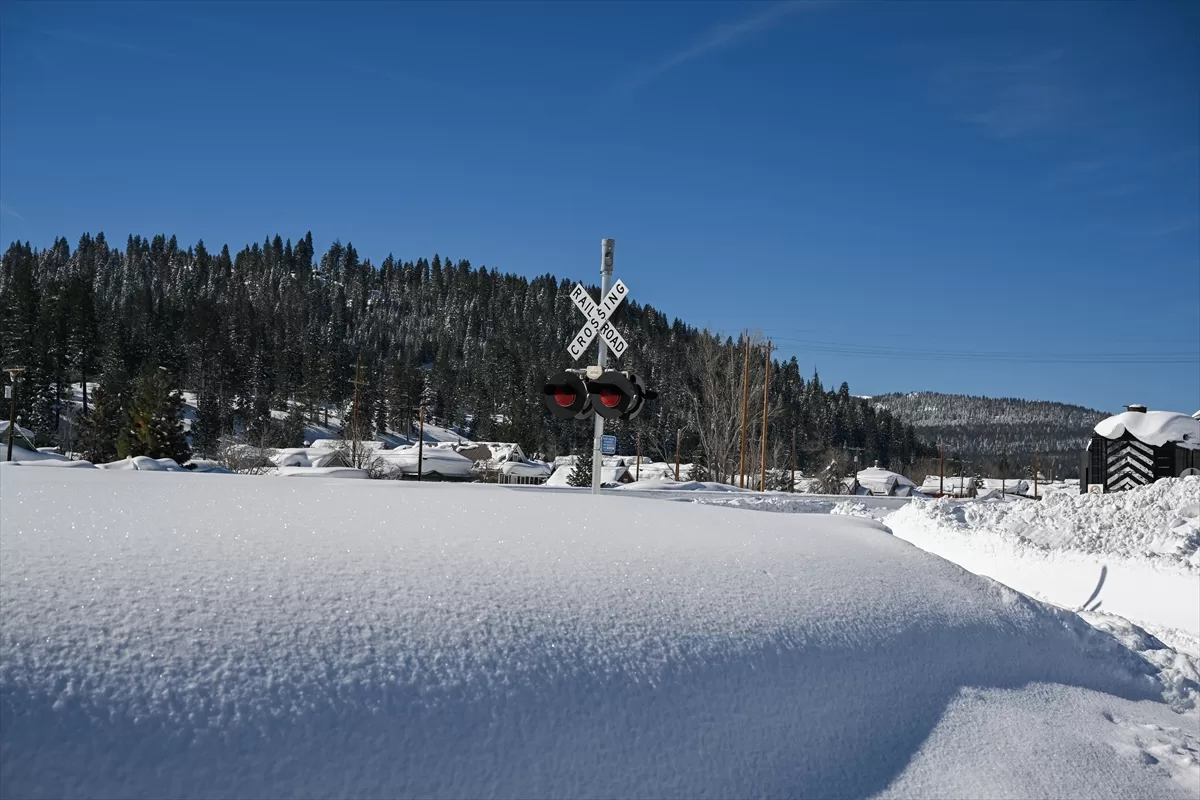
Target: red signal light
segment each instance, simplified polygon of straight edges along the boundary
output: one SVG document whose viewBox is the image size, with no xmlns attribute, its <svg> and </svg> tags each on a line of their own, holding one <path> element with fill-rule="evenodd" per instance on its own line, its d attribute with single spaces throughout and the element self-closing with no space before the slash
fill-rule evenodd
<svg viewBox="0 0 1200 800">
<path fill-rule="evenodd" d="M 624 396 L 622 392 L 615 388 L 605 386 L 598 393 L 602 404 L 609 408 L 615 408 L 621 401 Z"/>
<path fill-rule="evenodd" d="M 555 402 L 561 407 L 566 408 L 571 406 L 576 400 L 577 396 L 576 392 L 569 387 L 563 386 L 555 388 L 554 395 Z"/>
</svg>

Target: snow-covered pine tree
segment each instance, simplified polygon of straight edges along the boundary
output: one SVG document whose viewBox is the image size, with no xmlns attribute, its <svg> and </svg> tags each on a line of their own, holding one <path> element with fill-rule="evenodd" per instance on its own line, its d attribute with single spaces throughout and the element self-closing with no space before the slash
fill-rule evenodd
<svg viewBox="0 0 1200 800">
<path fill-rule="evenodd" d="M 592 455 L 589 453 L 576 456 L 575 462 L 567 480 L 569 486 L 576 487 L 591 487 L 593 480 Z"/>
<path fill-rule="evenodd" d="M 117 454 L 119 458 L 134 456 L 147 456 L 153 458 L 171 458 L 181 465 L 191 458 L 182 422 L 183 399 L 178 392 L 171 389 L 166 371 L 159 368 L 149 368 L 143 372 L 136 385 L 125 418 L 123 427 L 117 439 Z"/>
</svg>

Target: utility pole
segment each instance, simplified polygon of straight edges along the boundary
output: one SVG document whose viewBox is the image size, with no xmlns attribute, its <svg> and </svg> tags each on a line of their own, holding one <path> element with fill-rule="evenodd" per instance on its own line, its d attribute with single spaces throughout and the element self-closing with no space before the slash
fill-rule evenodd
<svg viewBox="0 0 1200 800">
<path fill-rule="evenodd" d="M 745 463 L 748 415 L 749 383 L 750 341 L 748 329 L 745 333 L 745 351 L 743 381 L 744 389 L 743 398 L 741 444 L 739 471 L 739 488 L 745 488 Z"/>
<path fill-rule="evenodd" d="M 939 496 L 944 496 L 944 484 L 945 458 L 944 449 L 941 443 L 939 441 Z"/>
<path fill-rule="evenodd" d="M 360 432 L 358 420 L 359 414 L 359 388 L 361 384 L 361 355 L 356 358 L 355 378 L 352 382 L 355 388 L 353 401 L 351 441 L 351 466 L 360 469 L 365 462 L 360 441 Z"/>
<path fill-rule="evenodd" d="M 423 466 L 423 435 L 424 413 L 424 406 L 420 404 L 419 411 L 419 434 L 418 457 L 418 468 L 417 479 L 419 483 L 422 480 Z"/>
<path fill-rule="evenodd" d="M 760 479 L 760 491 L 766 491 L 766 466 L 767 444 L 769 424 L 769 390 L 771 367 L 771 360 L 772 342 L 768 340 L 766 348 L 763 399 L 763 420 L 761 434 Z"/>
<path fill-rule="evenodd" d="M 636 436 L 636 475 L 635 480 L 640 481 L 641 450 L 641 434 L 639 431 Z"/>
<path fill-rule="evenodd" d="M 790 457 L 791 467 L 791 475 L 789 487 L 789 492 L 794 492 L 795 490 L 796 453 L 796 429 L 793 427 Z"/>
<path fill-rule="evenodd" d="M 602 439 L 604 432 L 604 418 L 599 414 L 594 414 L 594 435 L 592 459 L 592 494 L 599 495 L 601 491 L 602 465 Z M 608 296 L 612 283 L 615 240 L 608 238 L 602 240 L 601 285 L 600 297 L 602 302 Z M 598 346 L 597 367 L 602 374 L 606 364 L 607 356 L 607 346 L 603 336 L 597 336 Z"/>
<path fill-rule="evenodd" d="M 1033 459 L 1033 469 L 1034 491 L 1034 498 L 1038 500 L 1038 455 L 1036 450 Z"/>
<path fill-rule="evenodd" d="M 675 460 L 675 479 L 678 483 L 680 479 L 680 449 L 682 428 L 677 428 Z"/>
<path fill-rule="evenodd" d="M 10 386 L 6 387 L 10 398 L 10 414 L 7 449 L 7 461 L 13 461 L 13 447 L 16 424 L 16 390 L 18 378 L 26 369 L 22 366 L 11 366 L 3 369 L 9 374 L 10 380 Z"/>
</svg>

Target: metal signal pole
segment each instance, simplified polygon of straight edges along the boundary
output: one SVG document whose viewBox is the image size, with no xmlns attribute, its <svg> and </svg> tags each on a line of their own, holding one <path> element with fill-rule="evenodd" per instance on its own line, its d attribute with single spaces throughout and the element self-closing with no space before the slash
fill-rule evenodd
<svg viewBox="0 0 1200 800">
<path fill-rule="evenodd" d="M 599 414 L 594 414 L 594 437 L 592 459 L 592 494 L 599 495 L 601 490 L 602 456 L 602 439 L 604 432 L 604 418 Z M 613 254 L 615 247 L 615 239 L 608 238 L 602 240 L 601 289 L 600 295 L 602 301 L 608 294 L 612 284 L 613 264 Z M 607 346 L 603 336 L 598 336 L 598 354 L 597 365 L 602 373 L 606 364 Z"/>
<path fill-rule="evenodd" d="M 760 491 L 766 491 L 766 464 L 767 442 L 769 423 L 768 417 L 769 403 L 769 390 L 771 366 L 771 358 L 772 344 L 769 339 L 766 348 L 763 399 L 763 410 L 764 418 L 762 424 Z"/>
<path fill-rule="evenodd" d="M 741 444 L 739 468 L 739 488 L 745 488 L 745 463 L 748 415 L 749 384 L 750 341 L 748 331 L 745 331 L 745 342 L 746 346 L 745 353 L 743 378 L 744 390 L 743 398 Z"/>
</svg>

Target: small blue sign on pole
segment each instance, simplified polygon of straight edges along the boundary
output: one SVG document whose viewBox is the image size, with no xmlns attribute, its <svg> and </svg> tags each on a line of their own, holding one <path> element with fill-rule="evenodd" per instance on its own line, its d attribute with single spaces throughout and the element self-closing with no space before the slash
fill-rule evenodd
<svg viewBox="0 0 1200 800">
<path fill-rule="evenodd" d="M 603 435 L 601 441 L 601 451 L 603 455 L 615 455 L 617 451 L 617 437 L 613 435 Z"/>
</svg>

